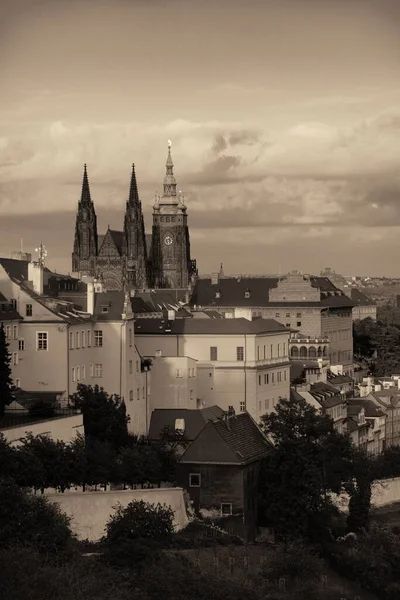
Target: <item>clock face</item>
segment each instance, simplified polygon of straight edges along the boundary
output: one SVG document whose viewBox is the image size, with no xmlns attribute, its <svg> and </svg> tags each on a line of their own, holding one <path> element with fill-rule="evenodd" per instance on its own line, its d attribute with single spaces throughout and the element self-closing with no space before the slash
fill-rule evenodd
<svg viewBox="0 0 400 600">
<path fill-rule="evenodd" d="M 173 241 L 173 239 L 170 235 L 166 235 L 164 239 L 164 243 L 168 246 L 172 245 Z"/>
</svg>

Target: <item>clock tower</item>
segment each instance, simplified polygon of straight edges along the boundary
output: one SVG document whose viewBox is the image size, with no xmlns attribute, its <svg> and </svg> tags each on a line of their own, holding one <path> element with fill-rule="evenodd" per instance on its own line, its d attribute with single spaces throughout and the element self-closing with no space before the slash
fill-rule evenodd
<svg viewBox="0 0 400 600">
<path fill-rule="evenodd" d="M 155 287 L 180 289 L 189 287 L 191 266 L 189 231 L 187 221 L 187 211 L 182 193 L 177 193 L 177 185 L 173 171 L 173 164 L 171 154 L 171 142 L 168 142 L 168 154 L 166 164 L 166 173 L 163 184 L 163 193 L 161 198 L 157 193 L 153 210 L 152 254 L 151 258 L 152 272 L 152 282 Z"/>
</svg>

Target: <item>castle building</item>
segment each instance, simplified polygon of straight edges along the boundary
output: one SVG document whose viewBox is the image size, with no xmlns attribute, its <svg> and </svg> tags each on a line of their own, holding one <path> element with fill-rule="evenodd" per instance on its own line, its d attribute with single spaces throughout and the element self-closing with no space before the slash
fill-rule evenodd
<svg viewBox="0 0 400 600">
<path fill-rule="evenodd" d="M 181 194 L 177 192 L 177 185 L 173 170 L 173 164 L 169 142 L 162 197 L 157 194 L 153 210 L 153 219 L 152 234 L 146 234 L 141 201 L 139 197 L 135 168 L 133 164 L 128 201 L 126 205 L 123 231 L 108 229 L 105 235 L 97 235 L 97 217 L 91 196 L 86 164 L 84 170 L 81 197 L 77 210 L 74 245 L 72 256 L 72 269 L 80 278 L 85 276 L 98 278 L 106 290 L 113 291 L 128 288 L 140 289 L 153 288 L 163 288 L 184 289 L 189 287 L 191 276 L 195 271 L 195 262 L 190 259 L 190 241 L 186 207 Z"/>
</svg>

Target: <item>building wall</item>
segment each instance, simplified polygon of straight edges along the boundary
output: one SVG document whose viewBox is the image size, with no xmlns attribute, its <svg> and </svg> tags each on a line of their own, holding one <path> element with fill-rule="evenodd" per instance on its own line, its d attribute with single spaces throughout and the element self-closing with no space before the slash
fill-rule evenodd
<svg viewBox="0 0 400 600">
<path fill-rule="evenodd" d="M 148 415 L 151 410 L 148 397 L 149 376 L 141 373 L 141 358 L 135 345 L 135 341 L 133 319 L 129 320 L 92 322 L 82 325 L 70 325 L 69 335 L 73 337 L 73 345 L 69 336 L 69 378 L 70 394 L 75 393 L 79 383 L 103 387 L 108 394 L 115 394 L 125 401 L 127 415 L 131 418 L 128 427 L 130 431 L 143 434 L 147 432 Z M 98 347 L 94 346 L 96 331 L 102 331 L 102 346 Z M 82 348 L 82 332 L 85 332 L 84 339 L 86 339 Z M 90 334 L 90 346 L 88 346 L 88 330 Z M 77 335 L 79 339 L 79 349 L 76 343 Z"/>
<path fill-rule="evenodd" d="M 197 361 L 191 358 L 185 356 L 181 357 L 157 356 L 152 358 L 152 395 L 151 402 L 152 410 L 160 408 L 178 408 L 197 409 Z"/>
<path fill-rule="evenodd" d="M 368 318 L 370 318 L 375 321 L 377 320 L 377 306 L 373 305 L 368 305 L 364 306 L 355 306 L 352 310 L 352 321 L 362 320 Z"/>
<path fill-rule="evenodd" d="M 183 494 L 183 490 L 179 488 L 158 488 L 154 489 L 86 492 L 67 491 L 63 493 L 48 494 L 49 500 L 59 505 L 62 511 L 72 518 L 71 528 L 80 540 L 99 541 L 104 534 L 106 525 L 118 504 L 125 508 L 131 501 L 141 501 L 148 502 L 153 505 L 161 504 L 172 508 L 174 515 L 174 523 L 176 530 L 183 529 L 188 523 Z"/>
<path fill-rule="evenodd" d="M 352 314 L 351 309 L 330 309 L 322 313 L 322 335 L 328 337 L 330 341 L 329 347 L 330 361 L 332 365 L 342 364 L 344 368 L 344 372 L 351 374 L 353 370 L 353 347 L 352 324 Z"/>
<path fill-rule="evenodd" d="M 19 346 L 20 326 L 21 321 L 13 320 L 5 320 L 1 322 L 3 322 L 6 338 L 8 345 L 8 349 L 11 356 L 11 360 L 12 376 L 14 383 L 17 387 L 20 387 L 20 378 L 21 366 L 19 361 L 20 359 Z"/>
<path fill-rule="evenodd" d="M 230 335 L 222 336 L 200 335 L 173 336 L 136 334 L 137 344 L 143 355 L 152 356 L 158 350 L 167 356 L 190 356 L 197 361 L 197 396 L 203 406 L 217 404 L 226 411 L 232 405 L 237 412 L 247 410 L 257 422 L 260 416 L 273 409 L 279 398 L 289 396 L 290 381 L 288 349 L 289 332 L 285 331 L 281 333 L 253 335 Z M 217 347 L 217 361 L 211 361 L 210 347 Z M 237 361 L 237 347 L 243 348 L 243 361 Z"/>
<path fill-rule="evenodd" d="M 68 443 L 74 439 L 78 433 L 84 434 L 83 419 L 83 414 L 78 414 L 70 416 L 58 418 L 34 423 L 26 424 L 21 426 L 4 429 L 1 432 L 4 436 L 7 442 L 13 445 L 17 446 L 21 443 L 21 439 L 25 437 L 28 432 L 35 436 L 46 434 L 55 441 L 59 440 Z"/>
</svg>

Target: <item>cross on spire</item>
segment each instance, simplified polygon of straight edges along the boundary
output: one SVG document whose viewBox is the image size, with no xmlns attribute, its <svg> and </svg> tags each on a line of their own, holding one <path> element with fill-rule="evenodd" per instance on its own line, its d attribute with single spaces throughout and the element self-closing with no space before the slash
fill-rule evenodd
<svg viewBox="0 0 400 600">
<path fill-rule="evenodd" d="M 91 199 L 90 190 L 87 172 L 87 166 L 85 162 L 84 167 L 83 180 L 82 185 L 81 198 L 80 202 L 83 204 L 89 204 L 91 203 Z"/>
</svg>

